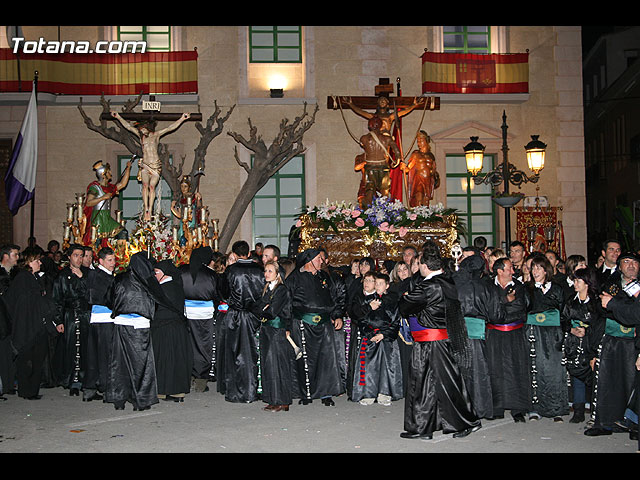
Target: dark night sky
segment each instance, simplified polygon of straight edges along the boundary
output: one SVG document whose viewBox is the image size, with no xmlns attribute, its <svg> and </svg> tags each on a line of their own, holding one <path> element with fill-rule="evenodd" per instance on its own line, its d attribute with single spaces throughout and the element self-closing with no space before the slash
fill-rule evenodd
<svg viewBox="0 0 640 480">
<path fill-rule="evenodd" d="M 611 33 L 617 27 L 613 26 L 604 26 L 588 25 L 583 25 L 582 29 L 583 55 L 586 55 L 589 51 L 595 44 L 599 37 L 605 34 Z"/>
</svg>

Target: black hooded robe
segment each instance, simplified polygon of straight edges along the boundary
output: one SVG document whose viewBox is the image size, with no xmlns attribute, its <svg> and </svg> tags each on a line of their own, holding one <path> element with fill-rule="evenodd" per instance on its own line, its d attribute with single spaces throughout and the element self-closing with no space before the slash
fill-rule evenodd
<svg viewBox="0 0 640 480">
<path fill-rule="evenodd" d="M 413 346 L 409 369 L 408 388 L 405 400 L 404 427 L 408 433 L 430 436 L 436 431 L 441 430 L 445 433 L 453 433 L 480 426 L 480 420 L 474 410 L 469 393 L 464 380 L 463 367 L 457 359 L 462 343 L 467 341 L 464 320 L 460 312 L 455 283 L 443 273 L 430 277 L 424 278 L 399 300 L 400 313 L 407 318 L 416 318 L 412 322 Z M 449 331 L 456 336 L 450 338 Z"/>
<path fill-rule="evenodd" d="M 193 359 L 193 378 L 215 380 L 216 352 L 216 309 L 221 300 L 219 289 L 220 275 L 209 267 L 213 254 L 210 247 L 201 247 L 192 251 L 190 258 L 190 264 L 180 267 L 182 284 L 185 296 L 185 312 L 188 319 L 192 345 Z"/>
<path fill-rule="evenodd" d="M 131 256 L 128 270 L 116 276 L 113 282 L 108 296 L 114 322 L 114 330 L 109 373 L 105 395 L 105 401 L 113 403 L 116 409 L 124 409 L 126 401 L 132 403 L 135 410 L 144 410 L 159 402 L 157 392 L 156 372 L 150 333 L 150 322 L 155 313 L 156 303 L 154 298 L 160 287 L 155 277 L 151 262 L 147 259 L 145 251 Z"/>
<path fill-rule="evenodd" d="M 221 317 L 216 336 L 217 351 L 216 355 L 217 391 L 224 395 L 226 401 L 237 403 L 248 403 L 258 400 L 260 387 L 258 366 L 259 348 L 258 334 L 261 320 L 250 310 L 261 297 L 265 283 L 262 267 L 253 261 L 241 259 L 226 268 L 224 277 L 228 287 L 229 296 L 227 302 L 229 307 L 227 312 Z"/>
<path fill-rule="evenodd" d="M 151 340 L 155 363 L 158 395 L 176 397 L 189 393 L 194 359 L 188 325 L 188 321 L 184 314 L 185 297 L 180 272 L 169 260 L 163 260 L 154 266 L 162 271 L 168 278 L 160 280 L 160 287 L 166 298 L 157 303 L 155 314 L 151 323 Z"/>
</svg>

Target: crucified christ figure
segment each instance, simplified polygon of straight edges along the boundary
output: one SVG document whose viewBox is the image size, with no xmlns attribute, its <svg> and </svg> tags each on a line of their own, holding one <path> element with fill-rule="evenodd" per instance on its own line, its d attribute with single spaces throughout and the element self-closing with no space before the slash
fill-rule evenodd
<svg viewBox="0 0 640 480">
<path fill-rule="evenodd" d="M 160 138 L 165 135 L 176 130 L 182 123 L 190 118 L 190 113 L 184 113 L 181 118 L 166 128 L 155 131 L 156 121 L 135 122 L 131 124 L 122 118 L 118 112 L 112 111 L 111 115 L 120 122 L 122 126 L 140 138 L 142 149 L 142 156 L 139 160 L 139 166 L 137 179 L 142 183 L 142 196 L 144 212 L 143 217 L 145 221 L 149 221 L 152 215 L 156 192 L 155 194 L 156 187 L 160 180 L 161 172 L 161 163 L 158 153 L 158 146 Z"/>
</svg>

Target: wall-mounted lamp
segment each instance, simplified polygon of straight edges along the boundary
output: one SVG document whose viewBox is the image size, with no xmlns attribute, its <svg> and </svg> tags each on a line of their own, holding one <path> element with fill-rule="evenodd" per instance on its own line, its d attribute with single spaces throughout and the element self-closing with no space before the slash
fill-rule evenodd
<svg viewBox="0 0 640 480">
<path fill-rule="evenodd" d="M 273 98 L 282 98 L 284 95 L 284 90 L 281 88 L 271 88 L 270 91 L 270 97 Z"/>
</svg>

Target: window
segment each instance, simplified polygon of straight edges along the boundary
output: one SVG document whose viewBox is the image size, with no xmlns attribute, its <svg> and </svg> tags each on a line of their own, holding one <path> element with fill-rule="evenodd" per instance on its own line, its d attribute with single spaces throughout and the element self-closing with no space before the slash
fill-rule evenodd
<svg viewBox="0 0 640 480">
<path fill-rule="evenodd" d="M 302 63 L 302 41 L 301 26 L 249 26 L 249 41 L 250 63 Z"/>
<path fill-rule="evenodd" d="M 446 162 L 447 207 L 457 209 L 459 217 L 465 222 L 467 230 L 467 238 L 461 237 L 460 242 L 462 247 L 472 245 L 475 238 L 481 236 L 486 237 L 488 246 L 495 245 L 495 205 L 491 198 L 492 194 L 492 186 L 483 184 L 476 185 L 466 167 L 466 161 L 464 155 L 447 155 Z M 483 162 L 483 171 L 488 172 L 494 168 L 494 156 L 485 154 Z"/>
<path fill-rule="evenodd" d="M 255 196 L 252 202 L 253 234 L 254 244 L 261 241 L 264 245 L 271 244 L 278 245 L 284 257 L 288 249 L 290 231 L 305 204 L 305 185 L 304 156 L 297 156 L 290 160 L 280 171 L 275 174 Z"/>
<path fill-rule="evenodd" d="M 443 44 L 445 53 L 467 53 L 488 54 L 491 52 L 490 37 L 490 26 L 443 26 Z"/>
<path fill-rule="evenodd" d="M 146 51 L 150 52 L 159 51 L 171 51 L 171 26 L 118 26 L 118 40 L 125 41 L 147 41 Z"/>
<path fill-rule="evenodd" d="M 141 191 L 141 184 L 137 181 L 138 167 L 138 161 L 133 161 L 131 166 L 129 181 L 126 188 L 119 193 L 118 198 L 118 209 L 122 211 L 122 217 L 125 221 L 125 227 L 130 234 L 135 230 L 137 217 L 142 210 L 143 206 Z M 164 215 L 171 216 L 170 208 L 171 204 L 172 192 L 169 186 L 164 179 L 162 179 L 157 187 L 156 193 L 161 195 L 161 205 L 154 204 L 154 210 L 156 213 L 160 207 Z M 131 159 L 131 155 L 119 155 L 117 159 L 117 177 L 114 173 L 112 182 L 116 183 L 121 176 L 125 169 L 127 162 Z"/>
</svg>

